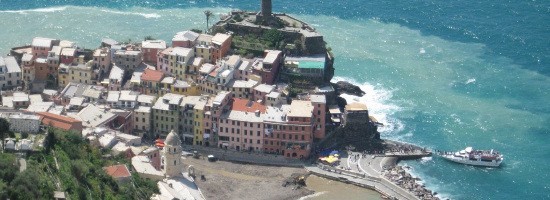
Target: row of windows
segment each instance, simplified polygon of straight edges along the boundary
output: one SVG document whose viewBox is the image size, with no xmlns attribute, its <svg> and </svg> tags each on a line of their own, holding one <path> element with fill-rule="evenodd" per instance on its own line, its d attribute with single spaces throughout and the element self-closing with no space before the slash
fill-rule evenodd
<svg viewBox="0 0 550 200">
<path fill-rule="evenodd" d="M 247 139 L 246 137 L 243 141 L 244 143 L 248 143 L 253 144 L 253 140 L 251 139 Z M 240 138 L 231 137 L 231 141 L 233 141 L 240 142 Z M 256 144 L 261 144 L 261 140 L 256 140 Z M 226 140 L 222 140 L 223 141 L 228 141 Z M 221 141 L 221 137 L 220 139 Z"/>
<path fill-rule="evenodd" d="M 240 126 L 241 121 L 234 121 L 226 119 L 225 120 L 221 119 L 220 122 L 221 123 L 229 124 L 229 121 L 231 121 L 231 124 L 234 125 Z M 246 122 L 242 122 L 244 123 L 244 127 L 250 126 L 248 127 L 253 127 L 253 123 Z M 257 128 L 261 128 L 261 124 L 259 123 L 257 123 Z"/>
<path fill-rule="evenodd" d="M 158 133 L 158 131 L 163 132 L 168 129 L 169 129 L 173 130 L 174 128 L 174 126 L 172 125 L 168 126 L 168 125 L 165 126 L 164 124 L 160 124 L 160 127 L 158 123 L 156 123 L 155 126 L 155 128 L 159 128 L 162 130 L 157 130 Z"/>
<path fill-rule="evenodd" d="M 136 117 L 136 122 L 139 122 L 140 121 L 138 117 Z M 141 121 L 144 123 L 145 123 L 145 117 L 144 119 L 143 117 Z"/>
<path fill-rule="evenodd" d="M 220 127 L 219 130 L 220 133 L 228 133 L 235 134 L 240 134 L 240 129 L 230 128 L 232 129 L 230 129 L 226 127 Z M 248 135 L 252 136 L 254 133 L 254 131 L 250 130 L 244 130 L 243 133 L 244 135 Z M 261 136 L 261 131 L 256 131 L 256 135 L 259 136 Z"/>
<path fill-rule="evenodd" d="M 276 135 L 276 138 L 279 139 L 281 135 L 282 135 L 282 139 L 286 139 L 286 134 L 282 134 L 277 133 L 278 134 L 271 134 L 270 137 L 271 138 L 272 138 Z M 300 138 L 298 134 L 294 134 L 294 140 L 298 140 Z M 293 139 L 293 135 L 292 134 L 288 134 L 288 139 L 292 140 Z M 304 135 L 302 133 L 301 138 L 302 141 L 306 139 Z"/>
</svg>

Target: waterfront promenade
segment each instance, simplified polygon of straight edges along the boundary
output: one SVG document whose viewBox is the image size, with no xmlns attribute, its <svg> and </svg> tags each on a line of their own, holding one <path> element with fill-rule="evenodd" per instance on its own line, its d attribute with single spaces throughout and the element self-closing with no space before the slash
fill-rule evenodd
<svg viewBox="0 0 550 200">
<path fill-rule="evenodd" d="M 423 157 L 430 156 L 431 152 L 413 145 L 404 144 L 392 141 L 388 141 L 391 147 L 387 150 L 379 152 L 341 152 L 340 165 L 333 167 L 320 164 L 318 165 L 309 165 L 301 160 L 285 158 L 284 156 L 249 152 L 240 152 L 210 147 L 206 147 L 186 145 L 182 145 L 183 148 L 191 153 L 196 150 L 203 156 L 211 154 L 222 160 L 240 163 L 273 166 L 303 167 L 309 172 L 319 176 L 375 190 L 389 198 L 396 199 L 439 199 L 432 196 L 431 191 L 427 191 L 420 185 L 415 184 L 414 181 L 404 182 L 401 179 L 401 174 L 394 173 L 403 171 L 395 168 L 397 163 L 401 159 L 415 159 Z M 410 185 L 415 187 L 404 189 Z"/>
<path fill-rule="evenodd" d="M 349 151 L 340 153 L 341 158 L 338 166 L 332 167 L 320 164 L 316 166 L 305 166 L 306 170 L 317 175 L 344 182 L 375 190 L 389 198 L 398 199 L 438 199 L 432 196 L 431 192 L 426 193 L 423 188 L 412 188 L 411 191 L 393 182 L 396 180 L 387 177 L 389 172 L 394 169 L 399 159 L 404 159 L 419 158 L 432 155 L 430 153 L 417 148 L 405 151 L 398 150 L 381 153 L 373 154 L 362 153 Z"/>
<path fill-rule="evenodd" d="M 221 160 L 234 162 L 239 163 L 254 164 L 259 165 L 276 166 L 297 167 L 301 168 L 304 166 L 304 162 L 305 161 L 291 158 L 286 158 L 281 155 L 268 154 L 251 152 L 228 150 L 212 147 L 208 147 L 188 145 L 182 145 L 182 148 L 190 153 L 196 151 L 203 156 L 212 155 Z"/>
<path fill-rule="evenodd" d="M 311 173 L 322 177 L 331 179 L 355 185 L 366 188 L 372 189 L 377 191 L 385 196 L 397 199 L 411 200 L 415 200 L 419 199 L 419 198 L 407 192 L 407 191 L 400 187 L 391 183 L 385 179 L 372 177 L 368 176 L 364 177 L 355 175 L 351 173 L 347 173 L 337 170 L 326 169 L 324 170 L 317 166 L 305 166 L 305 169 Z"/>
</svg>

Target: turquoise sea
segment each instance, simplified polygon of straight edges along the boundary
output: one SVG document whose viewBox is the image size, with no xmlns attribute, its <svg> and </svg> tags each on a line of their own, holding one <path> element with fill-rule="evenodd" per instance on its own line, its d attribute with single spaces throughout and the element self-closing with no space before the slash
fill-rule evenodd
<svg viewBox="0 0 550 200">
<path fill-rule="evenodd" d="M 412 173 L 421 177 L 427 187 L 438 192 L 441 197 L 455 199 L 550 199 L 550 0 L 512 0 L 508 1 L 470 0 L 439 1 L 429 0 L 366 1 L 362 0 L 337 1 L 315 0 L 301 1 L 279 0 L 274 2 L 274 11 L 289 13 L 310 23 L 322 33 L 336 57 L 336 80 L 349 80 L 361 86 L 368 93 L 363 97 L 344 96 L 350 101 L 366 102 L 371 113 L 386 125 L 381 131 L 383 137 L 412 143 L 439 150 L 457 150 L 470 146 L 481 149 L 497 149 L 506 156 L 502 168 L 492 169 L 467 166 L 451 163 L 436 157 L 403 163 L 413 167 Z M 259 1 L 214 0 L 146 1 L 121 0 L 53 1 L 0 0 L 0 54 L 8 54 L 10 47 L 30 43 L 33 37 L 38 36 L 66 39 L 77 42 L 81 47 L 95 48 L 103 37 L 109 37 L 120 41 L 141 39 L 146 36 L 169 40 L 176 32 L 196 28 L 204 29 L 206 22 L 203 11 L 209 9 L 218 15 L 234 9 L 259 10 Z"/>
</svg>

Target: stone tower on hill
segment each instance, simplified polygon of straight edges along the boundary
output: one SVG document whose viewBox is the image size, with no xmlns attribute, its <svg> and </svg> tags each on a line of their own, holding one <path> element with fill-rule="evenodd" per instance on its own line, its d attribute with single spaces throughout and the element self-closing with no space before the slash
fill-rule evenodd
<svg viewBox="0 0 550 200">
<path fill-rule="evenodd" d="M 181 148 L 181 142 L 177 134 L 172 130 L 168 135 L 165 141 L 164 154 L 164 172 L 166 177 L 181 177 L 182 175 L 183 164 L 181 158 L 182 149 Z"/>
<path fill-rule="evenodd" d="M 262 0 L 261 7 L 261 13 L 262 21 L 267 24 L 271 18 L 272 14 L 272 1 L 270 0 Z"/>
</svg>

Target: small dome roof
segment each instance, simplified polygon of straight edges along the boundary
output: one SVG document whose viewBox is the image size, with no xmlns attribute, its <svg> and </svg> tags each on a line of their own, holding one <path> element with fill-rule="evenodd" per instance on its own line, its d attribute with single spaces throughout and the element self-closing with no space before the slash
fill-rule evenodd
<svg viewBox="0 0 550 200">
<path fill-rule="evenodd" d="M 174 146 L 180 146 L 181 144 L 181 142 L 178 136 L 174 130 L 171 130 L 171 131 L 168 135 L 165 141 L 166 146 L 167 145 Z"/>
</svg>

